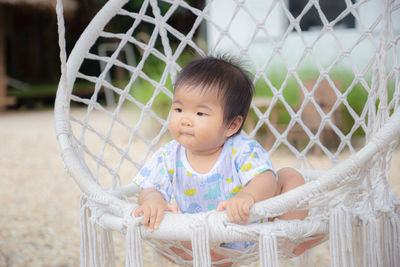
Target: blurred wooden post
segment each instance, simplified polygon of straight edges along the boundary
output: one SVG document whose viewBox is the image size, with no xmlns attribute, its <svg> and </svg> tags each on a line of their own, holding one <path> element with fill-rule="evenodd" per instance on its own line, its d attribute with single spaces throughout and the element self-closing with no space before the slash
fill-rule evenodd
<svg viewBox="0 0 400 267">
<path fill-rule="evenodd" d="M 6 35 L 5 30 L 6 32 L 5 19 L 5 14 L 6 14 L 4 6 L 0 4 L 0 112 L 6 110 L 7 105 L 12 105 L 16 103 L 16 98 L 14 97 L 7 96 L 7 82 L 6 61 Z"/>
<path fill-rule="evenodd" d="M 7 86 L 6 68 L 5 51 L 5 24 L 4 26 L 5 21 L 4 17 L 5 13 L 4 11 L 4 7 L 0 4 L 0 111 L 4 111 L 6 108 Z"/>
</svg>

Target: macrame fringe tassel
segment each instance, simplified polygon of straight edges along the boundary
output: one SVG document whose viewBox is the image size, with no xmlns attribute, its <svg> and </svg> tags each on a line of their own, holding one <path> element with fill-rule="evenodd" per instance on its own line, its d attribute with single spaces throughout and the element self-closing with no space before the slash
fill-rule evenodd
<svg viewBox="0 0 400 267">
<path fill-rule="evenodd" d="M 352 220 L 351 213 L 346 209 L 342 208 L 338 208 L 333 210 L 332 211 L 330 216 L 329 225 L 330 254 L 331 256 L 331 265 L 334 267 L 352 267 L 354 266 L 352 246 Z"/>
<path fill-rule="evenodd" d="M 139 225 L 140 224 L 132 222 L 127 226 L 126 241 L 127 252 L 126 257 L 126 267 L 142 267 L 143 265 L 143 257 L 142 248 L 141 237 Z"/>
<path fill-rule="evenodd" d="M 98 249 L 97 238 L 96 227 L 95 222 L 89 219 L 88 227 L 89 247 L 89 252 L 90 266 L 97 267 L 101 267 L 100 262 L 99 253 Z"/>
<path fill-rule="evenodd" d="M 398 266 L 400 261 L 400 216 L 395 213 L 391 213 L 393 214 L 388 214 L 384 216 L 382 224 L 382 252 L 384 253 L 383 257 L 384 261 L 384 266 Z"/>
<path fill-rule="evenodd" d="M 278 255 L 277 250 L 277 241 L 275 236 L 271 234 L 261 234 L 259 238 L 259 256 L 260 266 L 263 267 L 279 267 Z"/>
<path fill-rule="evenodd" d="M 191 242 L 192 240 L 193 258 L 193 267 L 211 266 L 210 248 L 209 243 L 209 234 L 208 229 L 206 224 L 204 223 L 205 224 L 197 225 L 193 226 L 192 233 Z"/>
<path fill-rule="evenodd" d="M 114 245 L 113 241 L 112 232 L 108 230 L 101 228 L 100 231 L 100 238 L 101 236 L 100 243 L 100 260 L 101 266 L 104 266 L 115 267 Z"/>
<path fill-rule="evenodd" d="M 101 266 L 99 256 L 97 244 L 97 238 L 95 222 L 90 219 L 90 210 L 86 204 L 86 199 L 82 196 L 80 204 L 80 231 L 81 235 L 80 256 L 80 266 L 87 267 L 94 267 Z"/>
<path fill-rule="evenodd" d="M 362 226 L 363 250 L 363 266 L 368 267 L 375 267 L 382 266 L 382 255 L 380 246 L 381 244 L 380 228 L 376 218 L 374 217 L 363 222 Z"/>
<path fill-rule="evenodd" d="M 90 266 L 89 257 L 89 245 L 88 226 L 88 210 L 85 206 L 85 200 L 81 197 L 80 206 L 80 242 L 80 266 L 83 267 L 88 267 Z"/>
<path fill-rule="evenodd" d="M 89 262 L 89 236 L 87 228 L 88 224 L 88 220 L 87 209 L 84 205 L 81 197 L 81 204 L 79 217 L 79 221 L 81 237 L 80 256 L 80 266 L 83 267 L 87 267 L 90 265 Z"/>
<path fill-rule="evenodd" d="M 363 249 L 363 244 L 362 227 L 360 226 L 354 225 L 353 228 L 353 232 L 352 236 L 353 240 L 352 239 L 353 248 L 352 246 L 353 251 L 352 258 L 353 258 L 354 266 L 363 266 L 363 253 L 364 253 Z"/>
</svg>

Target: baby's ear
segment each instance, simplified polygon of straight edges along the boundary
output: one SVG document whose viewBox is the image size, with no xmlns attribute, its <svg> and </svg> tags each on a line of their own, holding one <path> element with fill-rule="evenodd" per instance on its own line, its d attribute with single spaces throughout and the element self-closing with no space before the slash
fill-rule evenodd
<svg viewBox="0 0 400 267">
<path fill-rule="evenodd" d="M 238 115 L 231 121 L 228 128 L 226 132 L 226 137 L 229 137 L 235 134 L 240 128 L 243 122 L 243 117 L 239 115 Z"/>
</svg>

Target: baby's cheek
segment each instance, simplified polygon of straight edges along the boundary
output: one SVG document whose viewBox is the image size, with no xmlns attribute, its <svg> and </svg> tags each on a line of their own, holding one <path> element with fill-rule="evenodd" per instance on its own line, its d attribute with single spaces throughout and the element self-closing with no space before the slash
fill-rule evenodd
<svg viewBox="0 0 400 267">
<path fill-rule="evenodd" d="M 171 119 L 169 123 L 169 130 L 174 137 L 176 137 L 177 131 L 177 126 L 176 121 Z"/>
</svg>

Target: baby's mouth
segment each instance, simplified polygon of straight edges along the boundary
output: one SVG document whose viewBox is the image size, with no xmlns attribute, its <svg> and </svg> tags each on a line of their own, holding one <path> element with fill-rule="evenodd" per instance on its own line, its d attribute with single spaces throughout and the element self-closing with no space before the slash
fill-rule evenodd
<svg viewBox="0 0 400 267">
<path fill-rule="evenodd" d="M 193 131 L 187 130 L 181 130 L 180 133 L 182 135 L 193 136 L 194 135 Z"/>
</svg>

